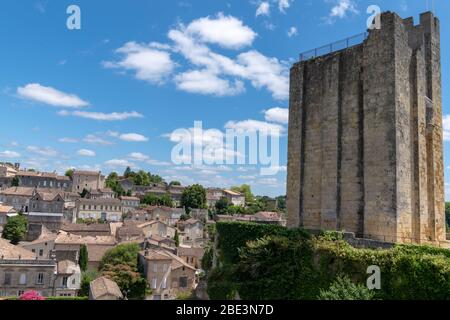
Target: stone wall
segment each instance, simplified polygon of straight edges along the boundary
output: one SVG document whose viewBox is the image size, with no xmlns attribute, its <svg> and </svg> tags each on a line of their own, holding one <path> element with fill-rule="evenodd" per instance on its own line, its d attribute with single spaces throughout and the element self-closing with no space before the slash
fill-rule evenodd
<svg viewBox="0 0 450 320">
<path fill-rule="evenodd" d="M 443 167 L 442 156 L 442 121 L 440 75 L 439 22 L 431 13 L 421 14 L 420 25 L 414 26 L 411 18 L 404 20 L 394 13 L 382 13 L 380 30 L 371 30 L 367 39 L 360 45 L 296 64 L 291 68 L 291 77 L 287 196 L 288 226 L 324 230 L 343 230 L 355 233 L 357 237 L 389 242 L 403 242 L 434 243 L 445 240 Z"/>
</svg>

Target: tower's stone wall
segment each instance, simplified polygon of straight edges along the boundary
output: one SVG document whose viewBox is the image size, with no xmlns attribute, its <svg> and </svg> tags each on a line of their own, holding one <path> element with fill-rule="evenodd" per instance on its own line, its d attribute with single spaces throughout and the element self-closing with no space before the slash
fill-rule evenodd
<svg viewBox="0 0 450 320">
<path fill-rule="evenodd" d="M 353 232 L 360 237 L 391 242 L 435 243 L 445 240 L 444 196 L 442 140 L 442 123 L 439 22 L 431 13 L 422 13 L 419 25 L 414 26 L 412 18 L 404 20 L 394 13 L 382 13 L 380 30 L 371 30 L 367 39 L 360 45 L 310 60 L 297 63 L 291 68 L 291 77 L 287 196 L 288 225 L 292 227 L 300 226 L 317 230 L 342 230 Z"/>
</svg>

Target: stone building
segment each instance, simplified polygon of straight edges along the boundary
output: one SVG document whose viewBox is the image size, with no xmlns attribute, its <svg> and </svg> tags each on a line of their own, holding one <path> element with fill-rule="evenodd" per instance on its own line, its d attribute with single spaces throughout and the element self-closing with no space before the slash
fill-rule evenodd
<svg viewBox="0 0 450 320">
<path fill-rule="evenodd" d="M 21 247 L 12 245 L 7 241 L 0 238 L 0 296 L 19 296 L 26 291 L 31 290 L 37 291 L 42 296 L 54 296 L 54 282 L 57 276 L 56 271 L 56 261 L 49 259 L 37 259 L 36 254 Z"/>
<path fill-rule="evenodd" d="M 69 177 L 65 176 L 58 175 L 57 173 L 37 172 L 31 171 L 20 171 L 15 175 L 19 180 L 19 187 L 44 188 L 48 188 L 65 190 L 69 191 L 72 187 L 72 182 Z"/>
<path fill-rule="evenodd" d="M 120 200 L 115 198 L 99 198 L 97 199 L 81 199 L 77 200 L 76 205 L 77 218 L 82 219 L 91 219 L 107 221 L 120 221 L 122 218 L 122 204 Z"/>
<path fill-rule="evenodd" d="M 445 241 L 443 141 L 441 84 L 440 41 L 439 20 L 429 12 L 421 14 L 419 24 L 415 26 L 412 18 L 403 19 L 394 13 L 389 12 L 381 14 L 381 28 L 370 30 L 367 38 L 359 45 L 294 64 L 291 70 L 287 195 L 288 226 L 320 230 L 343 230 L 354 233 L 359 237 L 389 242 L 438 244 Z"/>
<path fill-rule="evenodd" d="M 105 186 L 105 177 L 99 172 L 86 171 L 74 170 L 72 177 L 72 191 L 81 193 L 85 189 L 88 191 L 103 189 Z"/>
</svg>

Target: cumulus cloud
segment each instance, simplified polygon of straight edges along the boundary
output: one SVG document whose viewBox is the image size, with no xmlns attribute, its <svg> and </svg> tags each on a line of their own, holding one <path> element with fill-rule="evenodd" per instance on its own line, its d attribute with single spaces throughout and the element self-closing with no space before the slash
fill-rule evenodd
<svg viewBox="0 0 450 320">
<path fill-rule="evenodd" d="M 229 80 L 220 78 L 215 73 L 205 69 L 206 70 L 195 70 L 182 73 L 175 77 L 175 81 L 178 89 L 188 92 L 208 95 L 225 96 L 232 96 L 237 95 L 245 91 L 244 84 L 242 81 L 236 80 L 232 84 Z"/>
<path fill-rule="evenodd" d="M 244 25 L 242 21 L 232 16 L 226 16 L 220 13 L 214 18 L 206 17 L 195 20 L 188 25 L 186 29 L 186 33 L 194 37 L 198 38 L 201 42 L 215 44 L 228 49 L 238 49 L 252 44 L 257 34 L 250 28 Z"/>
<path fill-rule="evenodd" d="M 261 2 L 256 11 L 256 17 L 261 16 L 266 16 L 270 15 L 270 6 L 269 2 Z"/>
<path fill-rule="evenodd" d="M 108 167 L 113 169 L 130 167 L 131 168 L 135 168 L 136 166 L 135 164 L 127 160 L 123 159 L 113 159 L 106 161 L 105 164 Z"/>
<path fill-rule="evenodd" d="M 78 150 L 77 154 L 80 156 L 87 157 L 95 157 L 96 155 L 96 153 L 94 151 L 86 149 L 82 149 Z"/>
<path fill-rule="evenodd" d="M 286 11 L 290 6 L 291 5 L 290 0 L 278 0 L 278 7 L 280 12 L 285 13 Z"/>
<path fill-rule="evenodd" d="M 171 164 L 171 163 L 161 161 L 153 159 L 152 159 L 148 156 L 139 152 L 134 152 L 130 154 L 129 154 L 127 158 L 132 161 L 142 162 L 153 166 L 167 166 Z"/>
<path fill-rule="evenodd" d="M 281 125 L 272 123 L 248 119 L 250 120 L 238 121 L 230 121 L 225 124 L 225 129 L 231 129 L 235 130 L 239 132 L 263 132 L 268 135 L 277 136 L 281 135 L 286 129 Z"/>
<path fill-rule="evenodd" d="M 82 140 L 85 142 L 89 144 L 105 146 L 108 146 L 113 144 L 114 143 L 104 138 L 99 134 L 89 134 Z"/>
<path fill-rule="evenodd" d="M 0 152 L 0 158 L 6 158 L 10 159 L 17 158 L 21 157 L 21 154 L 17 152 L 8 150 L 7 150 Z"/>
<path fill-rule="evenodd" d="M 146 46 L 154 50 L 166 50 L 182 56 L 189 64 L 189 68 L 181 71 L 171 78 L 179 90 L 197 94 L 221 96 L 231 96 L 239 94 L 245 91 L 245 81 L 249 81 L 256 89 L 267 89 L 275 99 L 280 100 L 287 99 L 289 86 L 289 63 L 273 58 L 267 57 L 255 50 L 242 52 L 233 58 L 213 51 L 209 46 L 214 44 L 224 48 L 237 50 L 252 44 L 257 34 L 237 18 L 219 13 L 216 17 L 206 17 L 195 20 L 186 26 L 181 24 L 168 31 L 168 38 L 173 42 L 169 45 L 152 43 Z M 124 66 L 117 63 L 106 63 L 106 66 L 124 68 Z M 126 47 L 136 47 L 136 43 L 124 45 Z"/>
<path fill-rule="evenodd" d="M 78 139 L 72 138 L 64 137 L 57 140 L 61 143 L 78 143 Z"/>
<path fill-rule="evenodd" d="M 29 146 L 26 149 L 28 152 L 36 154 L 41 156 L 48 157 L 56 157 L 60 156 L 59 152 L 52 148 L 48 147 Z"/>
<path fill-rule="evenodd" d="M 172 60 L 169 52 L 165 51 L 166 46 L 154 43 L 146 44 L 141 44 L 134 42 L 128 42 L 122 47 L 116 50 L 118 54 L 122 55 L 122 59 L 116 62 L 112 61 L 103 62 L 103 66 L 106 68 L 119 69 L 134 72 L 136 79 L 158 84 L 163 83 L 167 77 L 171 74 L 176 65 Z"/>
<path fill-rule="evenodd" d="M 443 120 L 443 135 L 444 141 L 450 141 L 450 115 L 444 115 Z"/>
<path fill-rule="evenodd" d="M 147 142 L 149 139 L 146 137 L 140 134 L 134 133 L 128 133 L 124 134 L 120 134 L 118 138 L 121 140 L 129 142 Z"/>
<path fill-rule="evenodd" d="M 71 111 L 63 110 L 57 113 L 61 116 L 72 116 L 101 121 L 119 121 L 126 120 L 132 118 L 143 118 L 143 115 L 139 113 L 134 111 L 130 112 L 121 112 L 105 113 L 99 112 L 77 111 Z"/>
<path fill-rule="evenodd" d="M 349 13 L 358 14 L 357 6 L 354 0 L 336 0 L 336 5 L 332 7 L 328 17 L 325 18 L 325 21 L 329 24 L 333 24 L 335 21 L 335 19 L 340 19 L 345 18 L 348 14 Z"/>
<path fill-rule="evenodd" d="M 22 87 L 18 87 L 17 92 L 20 97 L 33 101 L 49 105 L 58 107 L 77 108 L 84 107 L 90 104 L 77 96 L 73 94 L 68 94 L 51 87 L 46 87 L 41 85 L 37 83 L 31 83 L 33 84 L 28 84 Z"/>
<path fill-rule="evenodd" d="M 290 28 L 287 32 L 288 37 L 290 38 L 294 36 L 298 35 L 298 31 L 296 27 L 295 28 L 294 26 Z"/>
<path fill-rule="evenodd" d="M 289 109 L 285 108 L 282 108 L 276 107 L 265 111 L 265 120 L 271 122 L 275 122 L 283 124 L 287 124 L 288 123 L 289 115 Z"/>
</svg>

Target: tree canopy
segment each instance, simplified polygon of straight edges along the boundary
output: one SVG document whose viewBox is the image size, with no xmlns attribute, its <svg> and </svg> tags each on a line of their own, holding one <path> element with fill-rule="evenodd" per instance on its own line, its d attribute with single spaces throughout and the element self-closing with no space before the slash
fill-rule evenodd
<svg viewBox="0 0 450 320">
<path fill-rule="evenodd" d="M 5 239 L 9 240 L 12 244 L 16 245 L 17 244 L 24 239 L 27 232 L 28 224 L 26 217 L 22 215 L 18 215 L 9 218 L 6 224 L 3 229 L 2 236 Z"/>
<path fill-rule="evenodd" d="M 196 184 L 186 188 L 183 193 L 181 198 L 181 202 L 182 206 L 188 209 L 190 208 L 194 209 L 201 208 L 206 208 L 206 191 L 204 187 L 198 184 Z"/>
</svg>

